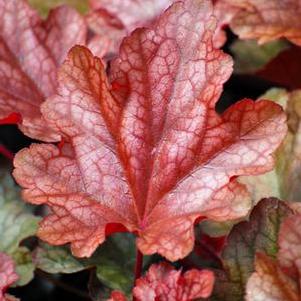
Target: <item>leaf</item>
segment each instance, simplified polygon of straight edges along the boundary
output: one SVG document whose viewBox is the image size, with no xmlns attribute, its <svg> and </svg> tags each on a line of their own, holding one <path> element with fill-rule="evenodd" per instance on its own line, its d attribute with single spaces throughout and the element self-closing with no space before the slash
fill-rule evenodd
<svg viewBox="0 0 301 301">
<path fill-rule="evenodd" d="M 280 54 L 288 48 L 288 44 L 283 40 L 279 40 L 273 41 L 260 45 L 254 40 L 236 40 L 231 46 L 231 51 L 233 54 L 235 59 L 235 63 L 234 68 L 237 73 L 252 73 L 258 71 L 271 61 Z"/>
<path fill-rule="evenodd" d="M 34 262 L 36 267 L 48 273 L 74 273 L 89 268 L 96 267 L 96 275 L 101 282 L 112 289 L 116 289 L 121 290 L 129 294 L 131 290 L 134 276 L 133 274 L 135 262 L 135 246 L 133 237 L 126 234 L 115 234 L 99 249 L 95 253 L 90 259 L 80 259 L 73 257 L 68 248 L 64 247 L 52 246 L 44 244 L 37 248 L 34 254 Z M 144 263 L 147 264 L 148 260 L 144 257 Z"/>
<path fill-rule="evenodd" d="M 234 6 L 229 5 L 226 0 L 213 0 L 214 8 L 215 12 L 214 13 L 217 19 L 218 24 L 216 33 L 214 39 L 214 46 L 218 48 L 223 46 L 226 41 L 227 37 L 226 33 L 224 30 L 229 24 L 237 12 L 237 8 Z"/>
<path fill-rule="evenodd" d="M 296 278 L 300 278 L 301 264 L 301 250 L 300 227 L 301 215 L 300 213 L 293 216 L 288 217 L 281 226 L 279 236 L 279 245 L 280 247 L 278 255 L 278 260 L 281 267 L 285 269 L 285 271 Z"/>
<path fill-rule="evenodd" d="M 91 11 L 88 13 L 86 18 L 90 28 L 97 36 L 101 38 L 101 43 L 107 46 L 102 48 L 107 50 L 107 52 L 103 52 L 102 56 L 108 59 L 115 57 L 121 43 L 122 39 L 136 28 L 151 25 L 172 3 L 177 2 L 174 0 L 90 0 Z M 218 48 L 222 47 L 226 40 L 226 35 L 222 28 L 226 24 L 232 19 L 233 12 L 228 10 L 228 6 L 226 6 L 220 1 L 214 5 L 214 14 L 218 23 L 214 37 L 214 46 Z"/>
<path fill-rule="evenodd" d="M 26 238 L 35 235 L 38 227 L 39 218 L 33 215 L 29 207 L 22 202 L 20 197 L 18 188 L 14 183 L 8 171 L 2 167 L 0 170 L 0 252 L 4 252 L 12 257 L 16 264 L 16 273 L 20 276 L 17 285 L 26 285 L 33 277 L 34 266 L 32 262 L 30 251 L 25 247 L 20 247 L 20 243 Z"/>
<path fill-rule="evenodd" d="M 283 86 L 289 89 L 297 89 L 301 88 L 300 70 L 301 66 L 301 51 L 300 47 L 293 46 L 280 53 L 276 57 L 260 70 L 258 70 L 257 74 L 258 76 L 275 84 Z"/>
<path fill-rule="evenodd" d="M 13 260 L 7 255 L 4 253 L 0 253 L 0 300 L 3 301 L 9 301 L 11 297 L 9 295 L 5 294 L 8 287 L 12 285 L 18 279 L 18 275 L 15 273 Z"/>
<path fill-rule="evenodd" d="M 232 30 L 242 39 L 257 39 L 260 44 L 281 38 L 286 38 L 297 45 L 301 45 L 301 22 L 299 16 L 301 12 L 301 4 L 299 0 L 271 0 L 267 1 L 257 0 L 224 0 L 231 7 L 235 6 L 238 10 L 230 24 Z"/>
<path fill-rule="evenodd" d="M 263 254 L 258 254 L 256 261 L 256 270 L 252 275 L 248 281 L 247 288 L 247 301 L 267 300 L 268 301 L 276 300 L 300 301 L 300 268 L 301 250 L 300 227 L 301 214 L 295 214 L 287 217 L 283 222 L 280 227 L 278 243 L 279 245 L 279 251 L 277 255 L 277 261 L 271 259 L 267 256 Z"/>
<path fill-rule="evenodd" d="M 252 274 L 248 282 L 247 288 L 246 301 L 263 301 L 261 300 L 270 301 L 299 301 L 299 291 L 298 287 L 295 282 L 286 275 L 283 272 L 275 262 L 267 256 L 263 254 L 257 254 L 256 261 L 256 272 Z"/>
<path fill-rule="evenodd" d="M 128 296 L 131 291 L 134 278 L 134 270 L 136 257 L 135 250 L 135 242 L 132 236 L 124 234 L 115 234 L 109 241 L 100 248 L 100 259 L 96 263 L 96 274 L 103 284 L 113 289 L 120 290 L 124 291 Z M 148 264 L 148 259 L 144 257 L 144 265 Z"/>
<path fill-rule="evenodd" d="M 273 198 L 262 200 L 253 210 L 248 221 L 242 222 L 234 226 L 228 238 L 228 242 L 223 252 L 222 256 L 225 272 L 219 271 L 217 274 L 217 278 L 213 296 L 211 300 L 234 301 L 238 301 L 242 300 L 245 293 L 245 287 L 247 280 L 251 275 L 254 270 L 254 264 L 256 252 L 263 252 L 275 258 L 278 250 L 277 242 L 280 224 L 284 219 L 292 213 L 288 206 L 283 202 Z"/>
<path fill-rule="evenodd" d="M 74 9 L 66 6 L 62 6 L 52 10 L 46 20 L 42 21 L 37 12 L 31 8 L 25 0 L 0 0 L 0 112 L 0 119 L 4 119 L 12 113 L 19 113 L 22 117 L 22 121 L 19 125 L 20 130 L 29 137 L 45 141 L 60 141 L 60 134 L 49 128 L 43 117 L 41 116 L 40 105 L 44 102 L 45 98 L 55 94 L 57 86 L 57 70 L 65 58 L 68 50 L 75 44 L 86 44 L 87 29 L 84 18 L 77 13 Z"/>
<path fill-rule="evenodd" d="M 208 270 L 199 270 L 193 269 L 188 271 L 181 275 L 181 271 L 177 271 L 170 265 L 166 263 L 161 263 L 159 264 L 155 264 L 150 267 L 147 273 L 144 277 L 138 279 L 133 290 L 133 295 L 140 301 L 164 301 L 162 300 L 171 301 L 183 301 L 194 300 L 197 298 L 205 298 L 209 297 L 212 291 L 214 282 L 214 274 Z"/>
<path fill-rule="evenodd" d="M 173 0 L 90 0 L 90 12 L 87 16 L 87 21 L 91 30 L 98 35 L 102 39 L 101 42 L 106 45 L 107 52 L 103 52 L 103 56 L 106 57 L 115 56 L 118 51 L 120 45 L 123 38 L 136 28 L 149 25 L 151 23 L 167 8 L 175 1 Z"/>
<path fill-rule="evenodd" d="M 286 110 L 288 121 L 289 130 L 285 139 L 276 153 L 276 164 L 274 169 L 270 172 L 257 177 L 249 176 L 240 178 L 240 182 L 247 185 L 248 189 L 252 192 L 254 202 L 256 202 L 262 198 L 272 195 L 288 201 L 301 201 L 301 192 L 300 187 L 301 171 L 300 167 L 301 159 L 301 149 L 300 140 L 301 130 L 300 126 L 301 108 L 301 94 L 300 90 L 289 92 L 283 89 L 274 88 L 269 90 L 261 98 L 272 100 L 281 105 Z"/>
<path fill-rule="evenodd" d="M 34 260 L 36 267 L 48 273 L 56 274 L 59 273 L 75 273 L 83 270 L 92 266 L 86 266 L 85 262 L 82 262 L 76 258 L 72 256 L 67 247 L 63 247 L 51 246 L 47 244 L 43 244 L 35 250 L 34 256 Z"/>
<path fill-rule="evenodd" d="M 146 255 L 158 253 L 173 261 L 184 257 L 192 250 L 194 241 L 193 224 L 200 216 L 220 221 L 239 218 L 248 212 L 250 203 L 245 187 L 235 181 L 235 177 L 244 174 L 256 175 L 270 170 L 273 166 L 272 152 L 277 148 L 286 132 L 285 116 L 279 106 L 268 101 L 253 102 L 245 99 L 231 107 L 220 117 L 213 109 L 222 91 L 222 85 L 230 76 L 232 63 L 229 56 L 213 47 L 212 40 L 215 30 L 211 1 L 190 0 L 177 3 L 164 13 L 151 29 L 139 29 L 123 41 L 119 57 L 111 64 L 110 79 L 108 83 L 102 63 L 83 47 L 76 47 L 72 49 L 59 74 L 59 92 L 42 106 L 43 115 L 50 125 L 62 135 L 67 143 L 63 149 L 50 144 L 36 144 L 19 152 L 15 159 L 14 177 L 24 189 L 23 194 L 26 201 L 37 204 L 48 204 L 53 212 L 40 224 L 39 237 L 54 245 L 70 243 L 74 255 L 81 257 L 90 256 L 111 232 L 110 225 L 122 224 L 128 231 L 137 234 L 137 247 Z"/>
<path fill-rule="evenodd" d="M 110 15 L 118 20 L 129 33 L 136 28 L 145 25 L 150 22 L 158 16 L 169 6 L 175 1 L 173 0 L 90 0 L 90 6 L 92 10 L 103 10 L 107 11 Z"/>
</svg>

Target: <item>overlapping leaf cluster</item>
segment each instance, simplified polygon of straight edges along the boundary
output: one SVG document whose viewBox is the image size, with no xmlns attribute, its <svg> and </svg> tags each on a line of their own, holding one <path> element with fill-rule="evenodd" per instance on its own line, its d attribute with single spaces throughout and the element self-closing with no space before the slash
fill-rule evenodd
<svg viewBox="0 0 301 301">
<path fill-rule="evenodd" d="M 210 300 L 300 300 L 300 264 L 300 199 L 300 90 L 271 89 L 258 100 L 242 99 L 220 114 L 216 113 L 215 106 L 223 91 L 223 86 L 232 74 L 233 58 L 220 49 L 228 39 L 224 29 L 227 25 L 242 39 L 255 39 L 251 42 L 239 41 L 231 49 L 238 56 L 236 72 L 248 72 L 290 88 L 299 87 L 299 80 L 284 80 L 270 70 L 278 70 L 282 55 L 290 61 L 293 53 L 298 53 L 301 42 L 301 2 L 297 0 L 216 0 L 149 1 L 117 0 L 94 0 L 80 4 L 81 14 L 67 5 L 54 8 L 44 20 L 25 0 L 0 0 L 0 124 L 17 124 L 24 134 L 41 142 L 24 149 L 15 155 L 13 176 L 22 189 L 22 199 L 31 204 L 42 205 L 42 220 L 28 207 L 21 202 L 16 187 L 4 170 L 1 176 L 0 215 L 0 300 L 12 300 L 5 290 L 18 280 L 17 285 L 24 285 L 32 279 L 35 267 L 50 273 L 72 273 L 89 268 L 94 270 L 101 285 L 113 291 L 110 298 L 106 289 L 92 297 L 96 300 L 124 301 L 132 294 L 137 301 L 185 301 L 206 298 Z M 228 236 L 216 241 L 225 242 L 223 250 L 214 247 L 214 238 L 195 243 L 195 225 L 204 220 L 208 222 L 235 224 Z M 135 249 L 139 256 L 148 255 L 143 265 L 144 277 L 138 270 L 132 290 Z M 154 264 L 154 253 L 170 261 Z M 249 63 L 243 53 L 250 51 L 254 60 Z M 27 240 L 36 235 L 45 242 Z M 48 3 L 39 8 L 45 16 Z M 173 261 L 185 271 L 172 266 Z"/>
</svg>

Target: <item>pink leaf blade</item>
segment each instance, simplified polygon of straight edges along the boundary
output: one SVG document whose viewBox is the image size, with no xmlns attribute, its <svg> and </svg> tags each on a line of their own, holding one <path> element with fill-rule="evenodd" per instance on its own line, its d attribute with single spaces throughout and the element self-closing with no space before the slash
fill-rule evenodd
<svg viewBox="0 0 301 301">
<path fill-rule="evenodd" d="M 193 224 L 198 217 L 216 219 L 233 218 L 248 211 L 247 202 L 241 209 L 232 191 L 239 192 L 244 202 L 247 198 L 245 190 L 237 184 L 229 183 L 237 176 L 244 174 L 257 174 L 269 170 L 273 166 L 272 154 L 286 133 L 285 116 L 279 106 L 267 101 L 255 102 L 248 100 L 240 102 L 220 116 L 213 108 L 222 91 L 222 87 L 232 70 L 232 63 L 230 57 L 215 49 L 212 42 L 215 32 L 215 19 L 210 1 L 191 0 L 173 4 L 150 29 L 139 29 L 123 42 L 120 55 L 112 65 L 110 80 L 106 78 L 102 63 L 83 47 L 73 47 L 62 67 L 59 77 L 59 93 L 47 100 L 42 109 L 44 116 L 52 127 L 63 136 L 67 146 L 62 150 L 50 145 L 36 145 L 16 155 L 14 177 L 24 189 L 24 198 L 29 202 L 49 204 L 53 212 L 49 221 L 45 223 L 43 239 L 50 239 L 52 244 L 63 244 L 70 241 L 74 253 L 82 257 L 89 256 L 104 239 L 106 224 L 121 224 L 138 236 L 138 247 L 146 254 L 159 253 L 172 261 L 184 257 L 191 251 L 194 241 Z M 228 198 L 228 211 L 222 203 L 224 197 Z M 68 223 L 68 232 L 64 237 L 63 228 Z M 93 240 L 92 233 L 97 233 L 98 240 Z M 163 71 L 167 74 L 164 80 L 160 79 Z M 83 233 L 77 230 L 81 222 Z M 188 41 L 193 48 L 185 47 Z M 82 247 L 87 240 L 87 248 Z"/>
</svg>

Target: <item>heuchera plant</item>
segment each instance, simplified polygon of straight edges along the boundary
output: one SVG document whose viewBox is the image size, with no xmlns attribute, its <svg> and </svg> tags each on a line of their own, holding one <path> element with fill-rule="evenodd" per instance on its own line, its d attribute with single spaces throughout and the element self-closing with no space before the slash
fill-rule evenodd
<svg viewBox="0 0 301 301">
<path fill-rule="evenodd" d="M 50 274 L 73 273 L 89 269 L 89 297 L 93 300 L 125 301 L 131 298 L 136 301 L 184 301 L 204 299 L 214 301 L 300 300 L 300 213 L 300 116 L 301 92 L 272 88 L 257 100 L 244 98 L 218 113 L 216 106 L 233 71 L 233 58 L 228 54 L 229 44 L 236 39 L 237 46 L 232 48 L 240 63 L 246 60 L 239 48 L 246 49 L 245 39 L 254 39 L 252 58 L 266 53 L 251 70 L 254 77 L 264 78 L 288 88 L 298 88 L 299 80 L 284 79 L 270 70 L 279 70 L 284 55 L 292 63 L 295 53 L 299 53 L 301 24 L 297 14 L 301 9 L 300 0 L 279 1 L 275 0 L 184 0 L 180 1 L 92 0 L 87 3 L 88 10 L 82 14 L 67 5 L 54 8 L 44 20 L 26 0 L 0 0 L 0 125 L 17 124 L 20 131 L 34 142 L 14 155 L 1 144 L 0 153 L 13 161 L 13 177 L 22 190 L 22 196 L 10 176 L 11 170 L 6 163 L 0 170 L 0 301 L 15 300 L 7 291 L 8 286 L 26 286 L 35 275 L 87 298 L 87 294 L 60 282 L 61 275 L 54 278 Z M 11 292 L 23 299 L 18 290 L 13 288 Z M 270 48 L 256 45 L 271 42 Z M 291 66 L 292 75 L 298 70 Z M 231 29 L 238 37 L 231 35 Z"/>
</svg>

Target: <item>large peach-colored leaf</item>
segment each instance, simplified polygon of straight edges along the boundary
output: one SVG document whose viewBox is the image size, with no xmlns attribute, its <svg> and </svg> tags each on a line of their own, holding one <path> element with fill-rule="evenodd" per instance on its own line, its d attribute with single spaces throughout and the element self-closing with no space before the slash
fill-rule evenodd
<svg viewBox="0 0 301 301">
<path fill-rule="evenodd" d="M 52 129 L 50 129 L 41 115 L 40 106 L 44 101 L 46 97 L 53 95 L 56 91 L 57 83 L 57 69 L 64 60 L 69 49 L 76 44 L 86 44 L 86 37 L 87 29 L 84 18 L 77 13 L 74 9 L 66 6 L 59 7 L 51 11 L 47 19 L 43 21 L 36 12 L 27 4 L 26 0 L 0 0 L 0 112 L 0 118 L 4 118 L 14 112 L 20 113 L 22 117 L 22 121 L 19 126 L 22 131 L 30 137 L 46 141 L 59 141 L 60 135 Z"/>
<path fill-rule="evenodd" d="M 226 220 L 247 214 L 249 207 L 245 188 L 235 181 L 235 176 L 246 174 L 259 174 L 271 169 L 273 165 L 272 153 L 277 147 L 286 133 L 285 116 L 279 106 L 268 101 L 254 102 L 246 99 L 230 107 L 221 117 L 213 109 L 222 91 L 222 86 L 231 74 L 232 64 L 230 57 L 213 47 L 213 38 L 216 24 L 211 1 L 190 0 L 175 4 L 161 16 L 151 29 L 138 29 L 122 43 L 119 57 L 112 63 L 109 83 L 106 77 L 102 62 L 83 47 L 74 47 L 60 70 L 58 95 L 51 98 L 43 105 L 42 111 L 50 126 L 61 134 L 66 142 L 65 147 L 60 149 L 53 145 L 33 145 L 16 155 L 14 177 L 24 189 L 23 196 L 27 201 L 38 204 L 47 203 L 54 211 L 40 225 L 39 236 L 52 244 L 71 243 L 73 253 L 77 256 L 90 256 L 97 246 L 104 241 L 106 225 L 119 223 L 138 235 L 137 245 L 144 254 L 159 253 L 171 260 L 184 257 L 191 251 L 194 243 L 193 224 L 198 217 L 209 217 L 214 220 Z M 239 204 L 237 192 L 241 194 L 246 203 Z"/>
<path fill-rule="evenodd" d="M 235 15 L 230 24 L 234 32 L 238 34 L 241 39 L 257 39 L 259 43 L 263 43 L 283 37 L 298 45 L 301 45 L 301 21 L 299 17 L 301 13 L 301 0 L 270 0 L 266 1 L 262 0 L 220 0 L 227 3 L 230 8 L 236 7 L 238 11 Z"/>
<path fill-rule="evenodd" d="M 181 271 L 175 270 L 171 265 L 164 263 L 152 265 L 145 276 L 137 280 L 132 294 L 140 301 L 185 301 L 194 300 L 198 298 L 205 298 L 209 297 L 212 291 L 214 282 L 214 274 L 208 270 L 199 270 L 193 269 L 188 271 L 181 275 Z"/>
<path fill-rule="evenodd" d="M 10 295 L 5 294 L 8 287 L 18 280 L 18 275 L 15 273 L 14 268 L 14 264 L 12 260 L 9 256 L 4 253 L 0 253 L 0 301 L 3 301 L 14 300 L 13 297 L 9 296 Z"/>
</svg>

